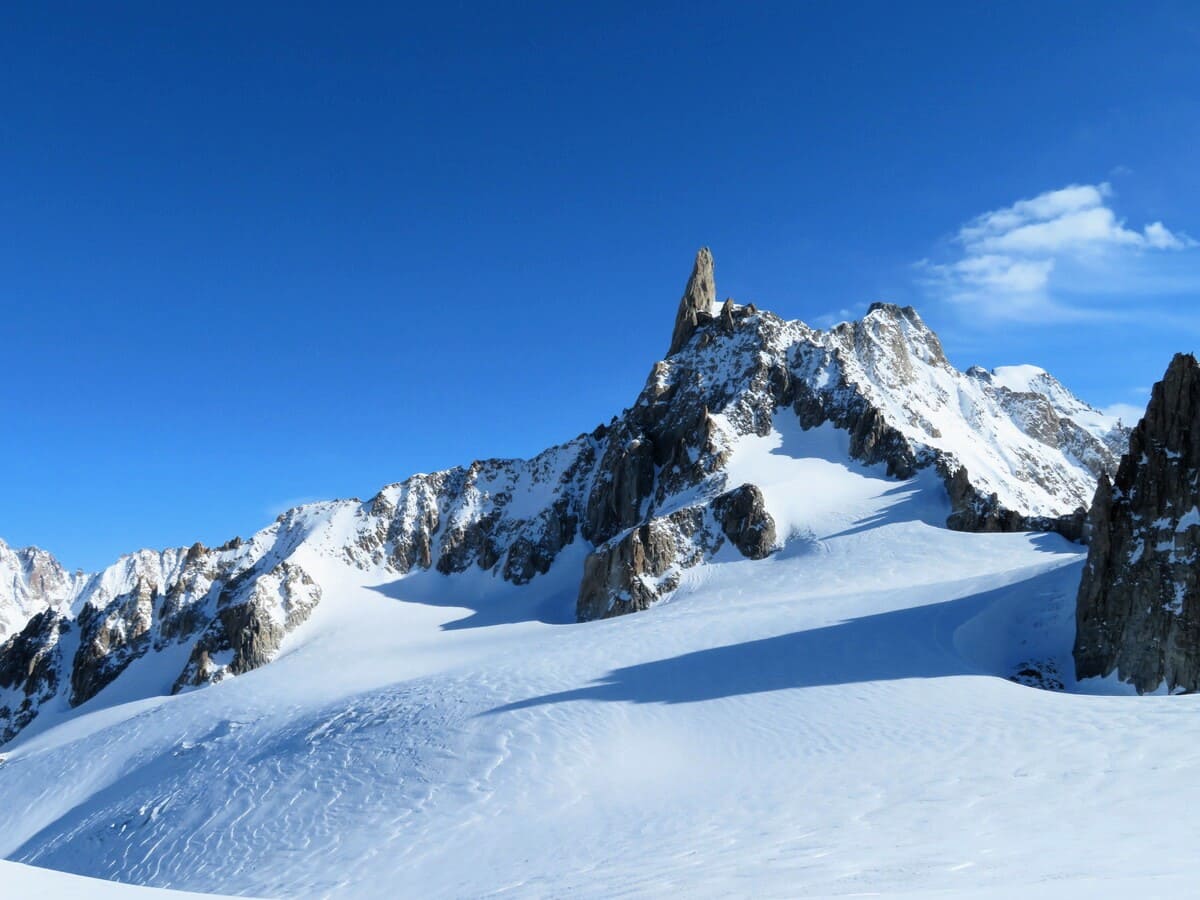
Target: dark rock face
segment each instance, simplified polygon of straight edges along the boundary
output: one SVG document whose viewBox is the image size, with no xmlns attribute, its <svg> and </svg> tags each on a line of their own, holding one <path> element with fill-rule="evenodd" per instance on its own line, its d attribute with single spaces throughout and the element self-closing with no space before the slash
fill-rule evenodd
<svg viewBox="0 0 1200 900">
<path fill-rule="evenodd" d="M 151 629 L 156 598 L 154 587 L 147 579 L 139 578 L 133 591 L 120 596 L 102 610 L 90 604 L 80 613 L 79 624 L 82 634 L 80 646 L 74 658 L 71 674 L 71 705 L 78 705 L 90 699 L 111 682 L 132 662 L 144 654 L 151 646 Z"/>
<path fill-rule="evenodd" d="M 745 557 L 752 559 L 763 559 L 771 553 L 776 543 L 776 530 L 774 520 L 765 508 L 765 502 L 761 489 L 752 484 L 744 484 L 717 497 L 713 502 L 713 510 L 727 538 Z"/>
<path fill-rule="evenodd" d="M 39 704 L 53 698 L 60 687 L 61 655 L 60 637 L 72 629 L 67 619 L 51 610 L 46 610 L 31 618 L 20 633 L 12 636 L 0 647 L 0 698 L 7 698 L 0 708 L 0 745 L 8 741 L 37 716 Z"/>
<path fill-rule="evenodd" d="M 447 575 L 465 570 L 472 562 L 477 562 L 480 568 L 489 569 L 500 559 L 500 550 L 493 539 L 493 534 L 500 515 L 494 510 L 492 513 L 451 528 L 446 532 L 442 543 L 441 552 L 436 564 L 437 571 Z"/>
<path fill-rule="evenodd" d="M 584 536 L 594 543 L 602 543 L 618 532 L 634 525 L 642 518 L 642 501 L 653 489 L 655 475 L 654 446 L 652 440 L 632 423 L 622 422 L 608 432 L 606 449 L 600 461 L 587 502 L 584 523 Z"/>
<path fill-rule="evenodd" d="M 644 523 L 598 549 L 586 559 L 576 610 L 579 621 L 607 618 L 644 610 L 661 597 L 678 587 L 681 569 L 695 565 L 720 545 L 720 538 L 709 526 L 704 507 L 693 506 Z"/>
<path fill-rule="evenodd" d="M 284 561 L 266 573 L 252 570 L 228 583 L 218 596 L 216 616 L 194 646 L 188 662 L 173 688 L 174 692 L 220 680 L 224 677 L 240 675 L 266 664 L 276 655 L 285 636 L 306 620 L 321 598 L 320 588 L 300 566 Z"/>
<path fill-rule="evenodd" d="M 1145 416 L 1132 432 L 1129 447 L 1112 483 L 1102 475 L 1090 514 L 1091 544 L 1077 599 L 1077 631 L 1074 654 L 1077 678 L 1117 675 L 1143 693 L 1165 686 L 1168 691 L 1200 691 L 1200 368 L 1192 354 L 1175 356 L 1162 381 L 1155 385 Z"/>
<path fill-rule="evenodd" d="M 846 404 L 831 406 L 825 396 L 802 381 L 797 387 L 793 408 L 803 427 L 809 429 L 828 422 L 850 433 L 850 452 L 852 457 L 870 465 L 885 464 L 889 475 L 899 478 L 908 478 L 920 467 L 929 463 L 930 457 L 920 456 L 907 439 L 896 429 L 887 423 L 879 412 L 862 397 L 853 394 Z"/>
<path fill-rule="evenodd" d="M 712 320 L 712 307 L 716 300 L 713 259 L 709 248 L 703 248 L 697 254 L 692 273 L 689 279 L 679 306 L 670 346 L 667 355 L 672 356 L 684 347 L 700 323 Z"/>
<path fill-rule="evenodd" d="M 1087 510 L 1081 506 L 1072 513 L 1056 517 L 1024 516 L 1003 506 L 995 493 L 985 495 L 972 484 L 966 466 L 951 470 L 939 465 L 938 470 L 946 486 L 952 510 L 945 524 L 952 530 L 979 533 L 1014 532 L 1029 531 L 1058 533 L 1075 543 L 1084 539 L 1086 531 Z"/>
<path fill-rule="evenodd" d="M 561 498 L 539 515 L 540 539 L 536 540 L 524 535 L 517 538 L 508 550 L 502 574 L 505 579 L 515 584 L 527 584 L 536 576 L 547 572 L 560 551 L 574 539 L 578 526 L 578 517 L 572 513 L 566 500 Z"/>
</svg>

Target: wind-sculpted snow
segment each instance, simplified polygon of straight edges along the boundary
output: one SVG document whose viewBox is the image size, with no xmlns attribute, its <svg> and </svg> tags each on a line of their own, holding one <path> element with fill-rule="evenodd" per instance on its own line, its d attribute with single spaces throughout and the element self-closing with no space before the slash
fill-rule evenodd
<svg viewBox="0 0 1200 900">
<path fill-rule="evenodd" d="M 1160 829 L 1161 817 L 1186 823 L 1200 734 L 1193 704 L 1166 706 L 1027 689 L 1009 679 L 1058 672 L 1069 689 L 1073 594 L 1084 552 L 1058 535 L 960 533 L 941 526 L 950 508 L 937 472 L 927 467 L 902 480 L 848 458 L 850 435 L 830 426 L 806 430 L 779 414 L 764 435 L 747 435 L 726 449 L 729 473 L 757 472 L 783 546 L 766 560 L 749 560 L 726 544 L 708 564 L 684 570 L 673 597 L 642 615 L 578 624 L 548 624 L 533 612 L 539 589 L 569 607 L 574 559 L 560 558 L 545 575 L 520 587 L 475 568 L 448 580 L 434 569 L 399 574 L 355 569 L 333 556 L 307 560 L 314 579 L 331 587 L 274 663 L 209 689 L 94 711 L 11 743 L 0 769 L 0 856 L 145 885 L 277 897 L 649 896 L 825 896 L 942 891 L 948 896 L 1092 896 L 1097 880 L 1119 874 L 1123 888 L 1142 895 L 1195 874 L 1194 837 L 1187 828 Z M 336 511 L 309 536 L 351 529 L 359 515 L 351 508 Z M 1072 828 L 1044 828 L 1030 809 L 1072 809 Z M 514 611 L 503 621 L 478 613 L 498 607 Z M 439 601 L 433 579 L 456 597 Z"/>
<path fill-rule="evenodd" d="M 953 528 L 972 531 L 1053 530 L 1076 538 L 1099 473 L 1112 470 L 1124 434 L 1115 421 L 1080 402 L 1040 369 L 957 372 L 948 362 L 937 338 L 912 309 L 877 303 L 862 320 L 821 331 L 730 300 L 716 308 L 710 256 L 703 252 L 685 292 L 669 357 L 655 364 L 636 402 L 612 421 L 528 460 L 484 460 L 391 484 L 365 503 L 349 499 L 298 507 L 252 537 L 212 549 L 203 546 L 133 553 L 93 576 L 69 576 L 42 551 L 1 551 L 0 620 L 13 633 L 0 648 L 0 742 L 9 739 L 47 710 L 103 705 L 112 694 L 154 696 L 212 684 L 267 664 L 345 577 L 364 572 L 383 579 L 430 571 L 444 576 L 447 593 L 469 572 L 531 589 L 565 556 L 574 567 L 574 615 L 582 621 L 644 610 L 677 590 L 686 571 L 730 550 L 761 560 L 787 545 L 789 523 L 777 522 L 756 470 L 730 471 L 739 447 L 774 434 L 835 428 L 848 436 L 844 459 L 882 465 L 896 479 L 932 472 L 951 502 L 943 521 Z"/>
</svg>

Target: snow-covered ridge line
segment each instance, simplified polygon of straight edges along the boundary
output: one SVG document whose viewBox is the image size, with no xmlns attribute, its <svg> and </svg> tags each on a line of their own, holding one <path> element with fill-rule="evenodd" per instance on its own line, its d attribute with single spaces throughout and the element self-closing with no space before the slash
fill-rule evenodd
<svg viewBox="0 0 1200 900">
<path fill-rule="evenodd" d="M 46 608 L 67 609 L 87 578 L 80 572 L 71 574 L 48 552 L 35 547 L 12 548 L 0 538 L 0 642 L 21 629 L 32 616 Z"/>
<path fill-rule="evenodd" d="M 962 530 L 1057 530 L 1076 538 L 1099 474 L 1113 470 L 1126 435 L 1118 423 L 1081 402 L 1045 373 L 1031 373 L 1017 384 L 1009 370 L 957 372 L 948 362 L 936 336 L 912 309 L 877 303 L 862 320 L 823 331 L 730 301 L 716 305 L 710 253 L 700 253 L 681 302 L 669 357 L 655 364 L 637 401 L 609 423 L 527 460 L 485 460 L 388 485 L 369 501 L 333 501 L 294 508 L 245 542 L 133 553 L 96 575 L 69 577 L 42 551 L 0 552 L 0 562 L 16 574 L 0 583 L 0 604 L 14 632 L 0 648 L 0 742 L 32 722 L 44 704 L 74 707 L 94 700 L 135 661 L 152 652 L 177 661 L 169 677 L 145 690 L 163 693 L 207 685 L 267 663 L 321 600 L 322 589 L 311 573 L 331 559 L 386 580 L 429 568 L 448 576 L 478 568 L 519 586 L 546 573 L 565 547 L 581 541 L 588 555 L 578 574 L 577 618 L 586 619 L 639 611 L 674 590 L 684 569 L 708 560 L 728 542 L 751 559 L 769 554 L 782 539 L 755 483 L 731 479 L 726 466 L 741 438 L 771 434 L 778 415 L 794 416 L 805 429 L 828 423 L 851 434 L 850 456 L 904 478 L 932 466 L 948 488 L 953 509 L 947 525 Z M 37 577 L 29 564 L 9 560 L 39 559 Z"/>
</svg>

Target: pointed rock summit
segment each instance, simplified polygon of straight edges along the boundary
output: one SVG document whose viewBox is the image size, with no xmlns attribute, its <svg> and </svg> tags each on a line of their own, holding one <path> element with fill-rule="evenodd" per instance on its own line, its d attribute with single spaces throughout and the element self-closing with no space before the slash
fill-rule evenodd
<svg viewBox="0 0 1200 900">
<path fill-rule="evenodd" d="M 1200 414 L 1200 366 L 1192 354 L 1177 354 L 1153 392 L 1145 415 L 1130 435 L 1129 450 L 1120 463 L 1114 481 L 1101 477 L 1091 511 L 1092 540 L 1077 599 L 1077 633 L 1074 652 L 1077 678 L 1104 677 L 1113 673 L 1143 694 L 1165 685 L 1168 691 L 1200 691 Z"/>
<path fill-rule="evenodd" d="M 673 355 L 683 348 L 700 323 L 712 317 L 712 311 L 716 300 L 713 257 L 709 248 L 705 247 L 698 251 L 692 272 L 680 302 L 668 355 Z"/>
</svg>

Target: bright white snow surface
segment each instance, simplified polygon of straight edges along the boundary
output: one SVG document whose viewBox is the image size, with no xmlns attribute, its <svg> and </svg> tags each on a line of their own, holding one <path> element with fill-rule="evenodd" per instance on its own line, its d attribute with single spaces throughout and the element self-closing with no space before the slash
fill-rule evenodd
<svg viewBox="0 0 1200 900">
<path fill-rule="evenodd" d="M 4 897 L 25 900 L 212 900 L 213 895 L 170 891 L 86 878 L 52 870 L 4 861 L 0 861 L 0 883 Z"/>
<path fill-rule="evenodd" d="M 904 483 L 845 461 L 845 435 L 823 429 L 743 439 L 730 468 L 760 483 L 786 542 L 770 560 L 747 562 L 727 547 L 713 563 L 688 570 L 674 598 L 644 613 L 589 624 L 566 624 L 574 604 L 580 554 L 563 554 L 549 574 L 520 589 L 478 572 L 449 578 L 428 571 L 385 582 L 315 554 L 303 561 L 325 588 L 324 599 L 278 660 L 255 672 L 191 693 L 48 718 L 6 748 L 0 771 L 0 854 L 12 860 L 145 885 L 272 897 L 685 896 L 1169 896 L 1189 892 L 1198 873 L 1194 811 L 1200 799 L 1200 698 L 1121 696 L 1036 690 L 1003 678 L 1026 663 L 1055 668 L 1070 690 L 1073 602 L 1083 551 L 1054 535 L 950 533 L 943 489 L 929 473 Z"/>
</svg>

